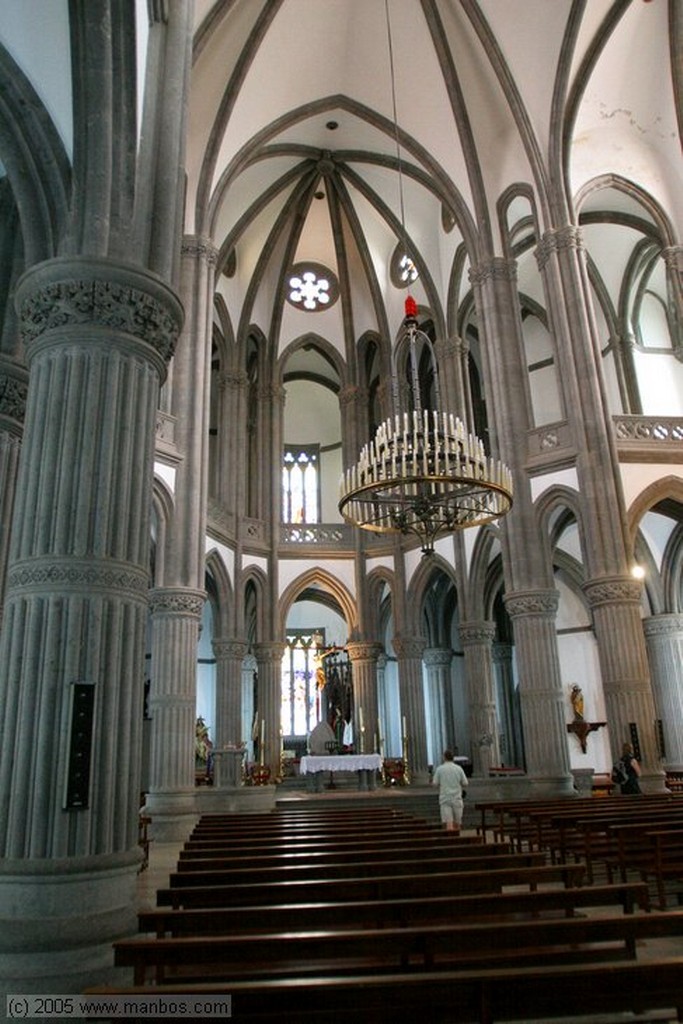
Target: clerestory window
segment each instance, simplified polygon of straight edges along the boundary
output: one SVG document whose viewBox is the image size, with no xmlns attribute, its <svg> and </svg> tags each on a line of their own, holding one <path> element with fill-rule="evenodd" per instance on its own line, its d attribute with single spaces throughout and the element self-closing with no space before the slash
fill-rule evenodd
<svg viewBox="0 0 683 1024">
<path fill-rule="evenodd" d="M 284 448 L 282 476 L 283 522 L 296 524 L 303 523 L 311 524 L 320 522 L 319 445 L 288 446 Z"/>
</svg>

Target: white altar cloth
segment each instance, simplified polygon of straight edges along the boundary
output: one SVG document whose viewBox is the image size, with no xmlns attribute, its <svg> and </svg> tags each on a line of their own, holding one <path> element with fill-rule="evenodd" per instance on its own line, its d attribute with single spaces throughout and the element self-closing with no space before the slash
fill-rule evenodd
<svg viewBox="0 0 683 1024">
<path fill-rule="evenodd" d="M 299 769 L 300 774 L 312 774 L 324 771 L 338 772 L 342 771 L 377 770 L 381 768 L 382 760 L 380 754 L 354 755 L 349 754 L 345 755 L 328 755 L 324 756 L 308 755 L 301 758 Z"/>
</svg>

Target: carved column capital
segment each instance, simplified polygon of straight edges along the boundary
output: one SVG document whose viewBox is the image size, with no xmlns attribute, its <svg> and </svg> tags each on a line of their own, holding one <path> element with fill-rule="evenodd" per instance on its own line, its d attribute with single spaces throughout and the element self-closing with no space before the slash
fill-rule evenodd
<svg viewBox="0 0 683 1024">
<path fill-rule="evenodd" d="M 578 226 L 569 224 L 557 229 L 547 231 L 542 237 L 537 246 L 535 254 L 539 269 L 543 270 L 551 256 L 563 251 L 573 250 L 578 251 L 583 250 L 583 238 L 581 230 Z"/>
<path fill-rule="evenodd" d="M 517 279 L 517 266 L 515 261 L 501 257 L 493 257 L 470 268 L 469 277 L 471 284 L 475 287 L 480 286 L 490 281 L 503 281 L 507 283 L 514 283 Z"/>
<path fill-rule="evenodd" d="M 270 662 L 274 663 L 282 661 L 287 646 L 284 642 L 276 641 L 267 641 L 254 644 L 253 650 L 258 662 Z"/>
<path fill-rule="evenodd" d="M 629 576 L 609 576 L 587 581 L 582 588 L 590 607 L 594 609 L 598 607 L 619 604 L 640 604 L 643 586 L 641 581 L 636 580 Z"/>
<path fill-rule="evenodd" d="M 426 645 L 422 638 L 414 638 L 395 636 L 393 639 L 393 647 L 398 657 L 402 659 L 421 659 Z"/>
<path fill-rule="evenodd" d="M 661 638 L 683 636 L 683 614 L 664 614 L 647 617 L 642 620 L 642 624 L 645 637 L 649 639 L 654 638 Z"/>
<path fill-rule="evenodd" d="M 369 662 L 377 662 L 380 656 L 383 652 L 383 647 L 380 643 L 369 641 L 355 641 L 347 643 L 346 648 L 349 658 L 352 663 L 364 661 Z"/>
<path fill-rule="evenodd" d="M 109 338 L 113 335 L 143 344 L 160 359 L 162 372 L 173 355 L 183 320 L 182 306 L 176 295 L 160 279 L 137 268 L 101 258 L 64 257 L 37 264 L 23 275 L 17 286 L 15 302 L 21 322 L 21 331 L 29 362 L 42 347 L 58 344 L 72 344 L 77 333 L 83 340 L 92 341 L 98 337 Z"/>
<path fill-rule="evenodd" d="M 248 644 L 244 642 L 235 640 L 226 640 L 214 639 L 212 646 L 214 654 L 217 660 L 243 660 L 249 649 Z"/>
<path fill-rule="evenodd" d="M 559 593 L 555 590 L 531 590 L 512 592 L 505 595 L 504 600 L 507 612 L 512 619 L 519 618 L 548 618 L 556 615 L 559 603 Z"/>
<path fill-rule="evenodd" d="M 453 652 L 451 648 L 425 648 L 423 655 L 424 664 L 429 668 L 448 667 L 453 659 Z"/>
<path fill-rule="evenodd" d="M 185 235 L 181 244 L 181 256 L 205 262 L 210 266 L 216 267 L 218 256 L 218 249 L 210 238 L 198 235 Z"/>
<path fill-rule="evenodd" d="M 166 588 L 158 588 L 150 592 L 150 614 L 174 615 L 201 619 L 206 599 L 206 592 L 192 589 L 193 588 L 170 587 Z"/>
<path fill-rule="evenodd" d="M 459 626 L 459 634 L 463 647 L 485 644 L 492 644 L 495 637 L 496 629 L 495 623 L 487 621 L 471 622 L 461 622 Z"/>
<path fill-rule="evenodd" d="M 24 367 L 6 358 L 0 357 L 0 427 L 7 429 L 12 433 L 19 433 L 24 421 L 28 388 L 28 372 Z"/>
</svg>

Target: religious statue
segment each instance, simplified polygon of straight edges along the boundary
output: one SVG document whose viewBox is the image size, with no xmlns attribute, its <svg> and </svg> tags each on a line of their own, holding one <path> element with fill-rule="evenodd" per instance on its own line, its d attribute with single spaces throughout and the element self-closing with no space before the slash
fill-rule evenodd
<svg viewBox="0 0 683 1024">
<path fill-rule="evenodd" d="M 209 766 L 213 748 L 213 744 L 209 736 L 209 730 L 202 716 L 199 716 L 196 721 L 195 746 L 195 754 L 197 765 L 205 765 Z"/>
<path fill-rule="evenodd" d="M 570 698 L 574 714 L 574 721 L 580 721 L 584 719 L 584 700 L 581 688 L 576 684 L 574 684 L 571 689 Z"/>
</svg>

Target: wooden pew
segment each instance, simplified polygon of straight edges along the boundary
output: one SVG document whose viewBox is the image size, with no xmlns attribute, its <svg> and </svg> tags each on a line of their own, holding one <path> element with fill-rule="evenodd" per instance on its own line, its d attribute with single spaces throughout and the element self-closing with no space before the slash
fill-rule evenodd
<svg viewBox="0 0 683 1024">
<path fill-rule="evenodd" d="M 148 997 L 152 994 L 196 996 L 198 1008 L 204 1005 L 205 997 L 230 999 L 236 1020 L 269 1024 L 286 1020 L 316 1024 L 368 1024 L 394 1024 L 398 1020 L 424 1020 L 427 1006 L 430 1024 L 489 1024 L 512 1020 L 543 1024 L 570 1011 L 575 1024 L 601 1014 L 675 1009 L 678 1021 L 683 1021 L 683 992 L 681 988 L 683 957 L 669 957 L 646 961 L 550 966 L 519 966 L 484 970 L 399 972 L 391 974 L 250 981 L 194 985 L 167 985 L 161 990 L 138 986 L 89 988 L 86 995 L 105 998 L 112 995 Z M 139 1021 L 152 1019 L 148 1011 L 139 1017 Z"/>
<path fill-rule="evenodd" d="M 282 929 L 351 928 L 361 925 L 376 928 L 445 922 L 464 919 L 503 919 L 512 915 L 531 918 L 543 914 L 563 914 L 570 917 L 578 910 L 620 906 L 623 913 L 633 913 L 636 906 L 645 911 L 649 909 L 649 890 L 646 882 L 628 882 L 609 885 L 532 890 L 359 901 L 341 901 L 295 904 L 282 903 L 255 907 L 211 907 L 196 909 L 174 909 L 154 908 L 138 913 L 139 931 L 159 935 L 184 935 L 235 934 Z"/>
<path fill-rule="evenodd" d="M 290 904 L 337 900 L 341 892 L 347 900 L 381 900 L 408 896 L 423 897 L 456 893 L 497 892 L 508 886 L 522 886 L 531 889 L 550 884 L 570 887 L 581 885 L 585 877 L 585 866 L 581 864 L 569 864 L 470 870 L 454 869 L 402 876 L 393 872 L 371 876 L 346 878 L 342 881 L 329 878 L 291 881 L 286 888 L 286 899 Z M 282 899 L 282 882 L 241 884 L 215 884 L 160 888 L 157 893 L 157 905 L 177 907 L 247 906 L 269 905 Z"/>
<path fill-rule="evenodd" d="M 220 860 L 215 867 L 203 867 L 201 862 L 189 862 L 184 870 L 172 872 L 169 880 L 171 888 L 252 884 L 273 884 L 288 885 L 298 881 L 332 881 L 342 884 L 346 878 L 371 878 L 380 873 L 390 873 L 395 877 L 415 877 L 443 871 L 486 871 L 489 867 L 498 869 L 507 868 L 541 866 L 547 862 L 543 852 L 523 853 L 505 853 L 486 856 L 443 856 L 442 849 L 434 856 L 405 854 L 402 858 L 386 862 L 377 860 L 348 858 L 331 862 L 315 863 L 307 859 L 302 863 L 293 863 L 283 860 L 272 866 L 249 865 L 237 867 L 221 865 Z"/>
<path fill-rule="evenodd" d="M 494 849 L 473 853 L 471 847 L 463 849 L 454 845 L 416 850 L 397 848 L 385 851 L 380 856 L 371 846 L 364 852 L 352 851 L 342 858 L 337 854 L 309 854 L 283 853 L 273 858 L 247 857 L 216 857 L 178 861 L 178 869 L 170 874 L 170 885 L 221 885 L 225 882 L 270 882 L 279 881 L 285 884 L 297 879 L 343 879 L 349 876 L 358 878 L 376 873 L 380 868 L 390 870 L 397 874 L 413 874 L 417 871 L 439 871 L 456 864 L 463 868 L 512 867 L 518 865 L 545 864 L 547 860 L 545 853 L 514 853 Z"/>
<path fill-rule="evenodd" d="M 640 801 L 628 801 L 625 807 L 611 809 L 605 814 L 596 813 L 575 816 L 568 812 L 550 817 L 550 826 L 553 831 L 552 839 L 547 835 L 547 847 L 552 859 L 567 861 L 571 855 L 586 862 L 589 883 L 593 881 L 593 864 L 598 861 L 604 863 L 610 881 L 614 867 L 618 861 L 618 851 L 615 841 L 615 830 L 622 826 L 642 830 L 650 823 L 683 824 L 683 807 L 670 805 L 664 806 L 658 804 L 654 806 Z"/>
<path fill-rule="evenodd" d="M 672 880 L 679 881 L 683 880 L 683 830 L 680 820 L 675 828 L 670 821 L 649 820 L 645 823 L 615 825 L 610 828 L 617 850 L 616 858 L 619 877 L 626 881 L 629 872 L 639 872 L 641 879 L 652 879 L 656 888 L 660 909 L 667 909 L 667 893 L 666 882 Z"/>
<path fill-rule="evenodd" d="M 282 853 L 335 852 L 342 856 L 350 854 L 359 849 L 371 849 L 380 853 L 385 850 L 400 848 L 418 849 L 437 844 L 447 844 L 449 848 L 457 850 L 475 847 L 478 851 L 493 847 L 510 852 L 510 843 L 485 844 L 480 836 L 448 833 L 442 829 L 431 833 L 419 833 L 402 836 L 399 841 L 395 836 L 358 836 L 354 838 L 342 838 L 332 837 L 314 840 L 295 838 L 286 840 L 254 841 L 247 838 L 242 842 L 224 841 L 203 841 L 187 842 L 179 853 L 179 860 L 201 859 L 206 856 L 219 856 L 225 853 L 239 856 L 256 855 L 270 856 Z"/>
<path fill-rule="evenodd" d="M 295 964 L 297 976 L 369 971 L 375 975 L 383 970 L 483 967 L 566 962 L 589 962 L 614 958 L 636 958 L 637 944 L 649 939 L 683 935 L 683 910 L 612 916 L 446 923 L 375 929 L 368 928 L 273 932 L 162 938 L 135 937 L 114 942 L 115 966 L 134 969 L 134 983 L 223 979 L 269 978 L 290 975 Z"/>
</svg>

